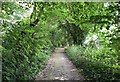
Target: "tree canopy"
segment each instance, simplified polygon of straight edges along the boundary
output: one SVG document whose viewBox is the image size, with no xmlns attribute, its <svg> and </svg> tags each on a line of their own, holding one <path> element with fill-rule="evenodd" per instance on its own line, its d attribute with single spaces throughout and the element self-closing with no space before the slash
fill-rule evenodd
<svg viewBox="0 0 120 82">
<path fill-rule="evenodd" d="M 23 79 L 25 80 L 30 79 L 34 79 L 35 75 L 41 70 L 38 69 L 42 69 L 45 62 L 49 57 L 52 51 L 56 47 L 62 47 L 75 45 L 85 47 L 83 48 L 98 49 L 98 50 L 102 48 L 111 53 L 113 54 L 107 54 L 107 56 L 114 55 L 116 59 L 116 68 L 120 69 L 120 25 L 119 27 L 120 20 L 119 13 L 120 9 L 119 2 L 1 2 L 2 6 L 0 8 L 0 33 L 1 37 L 0 41 L 3 43 L 0 45 L 0 49 L 2 49 L 2 53 L 0 56 L 2 56 L 2 66 L 3 80 L 19 80 Z M 87 50 L 84 54 L 88 54 Z M 98 54 L 99 53 L 94 51 L 94 53 Z M 108 62 L 110 62 L 109 59 Z M 110 65 L 113 66 L 115 65 Z"/>
</svg>

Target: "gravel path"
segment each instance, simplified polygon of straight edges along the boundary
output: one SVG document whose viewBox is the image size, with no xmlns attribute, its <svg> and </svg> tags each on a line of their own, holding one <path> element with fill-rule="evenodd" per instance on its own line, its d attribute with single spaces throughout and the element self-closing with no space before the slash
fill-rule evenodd
<svg viewBox="0 0 120 82">
<path fill-rule="evenodd" d="M 36 79 L 37 80 L 79 80 L 83 81 L 84 79 L 84 78 L 80 73 L 79 75 L 78 71 L 72 63 L 66 56 L 64 52 L 64 48 L 56 48 L 55 51 L 51 57 L 48 61 L 48 62 L 44 70 L 40 73 Z"/>
</svg>

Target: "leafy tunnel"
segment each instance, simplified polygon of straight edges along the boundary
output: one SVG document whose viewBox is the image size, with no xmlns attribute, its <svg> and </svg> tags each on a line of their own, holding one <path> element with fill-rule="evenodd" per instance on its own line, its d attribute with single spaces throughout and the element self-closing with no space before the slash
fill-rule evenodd
<svg viewBox="0 0 120 82">
<path fill-rule="evenodd" d="M 120 19 L 119 15 L 120 7 L 120 2 L 63 2 L 4 2 L 0 1 L 0 28 L 0 42 L 1 40 L 0 49 L 3 51 L 0 55 L 2 63 L 2 77 L 3 81 L 10 80 L 33 80 L 38 73 L 38 72 L 42 70 L 46 62 L 56 47 L 68 47 L 64 50 L 68 55 L 69 59 L 76 65 L 78 69 L 83 69 L 83 73 L 88 79 L 97 80 L 120 80 L 120 25 L 119 27 Z M 99 62 L 99 67 L 98 65 Z"/>
</svg>

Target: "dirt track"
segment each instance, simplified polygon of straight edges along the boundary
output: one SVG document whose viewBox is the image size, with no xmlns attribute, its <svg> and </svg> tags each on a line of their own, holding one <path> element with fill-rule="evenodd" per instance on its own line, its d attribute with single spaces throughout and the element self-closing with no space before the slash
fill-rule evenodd
<svg viewBox="0 0 120 82">
<path fill-rule="evenodd" d="M 67 57 L 65 53 L 64 52 L 64 48 L 56 48 L 55 51 L 48 61 L 48 62 L 44 70 L 40 73 L 36 79 L 37 80 L 78 80 L 83 81 L 84 79 L 84 78 L 80 73 L 79 75 L 78 71 L 72 63 Z"/>
</svg>

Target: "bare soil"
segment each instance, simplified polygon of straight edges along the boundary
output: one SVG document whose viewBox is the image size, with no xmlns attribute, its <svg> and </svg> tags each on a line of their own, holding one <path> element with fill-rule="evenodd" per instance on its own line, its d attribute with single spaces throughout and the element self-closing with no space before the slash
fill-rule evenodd
<svg viewBox="0 0 120 82">
<path fill-rule="evenodd" d="M 40 73 L 36 79 L 37 80 L 78 80 L 83 81 L 84 79 L 84 77 L 79 73 L 78 72 L 78 71 L 71 61 L 69 60 L 64 52 L 64 48 L 56 48 L 54 53 L 52 55 L 48 61 L 48 62 L 44 70 Z"/>
</svg>

